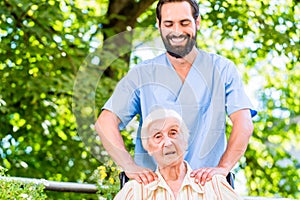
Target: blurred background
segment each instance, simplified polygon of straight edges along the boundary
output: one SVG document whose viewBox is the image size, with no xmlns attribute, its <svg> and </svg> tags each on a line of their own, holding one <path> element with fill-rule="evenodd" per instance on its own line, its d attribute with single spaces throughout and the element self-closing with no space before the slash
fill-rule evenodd
<svg viewBox="0 0 300 200">
<path fill-rule="evenodd" d="M 37 178 L 51 180 L 99 184 L 99 194 L 85 194 L 46 192 L 48 199 L 99 199 L 100 196 L 110 198 L 118 189 L 118 170 L 102 147 L 93 125 L 104 103 L 110 96 L 116 84 L 136 63 L 164 52 L 155 18 L 155 8 L 158 1 L 150 0 L 30 0 L 0 0 L 0 165 L 7 169 L 7 174 L 11 176 Z M 247 92 L 259 113 L 254 119 L 255 129 L 246 153 L 235 168 L 236 178 L 236 189 L 241 195 L 252 196 L 300 198 L 300 91 L 300 1 L 292 0 L 229 0 L 200 0 L 201 27 L 197 37 L 198 47 L 206 51 L 217 53 L 234 61 L 243 78 Z M 135 131 L 135 122 L 123 132 L 126 145 L 133 152 L 132 136 Z"/>
</svg>

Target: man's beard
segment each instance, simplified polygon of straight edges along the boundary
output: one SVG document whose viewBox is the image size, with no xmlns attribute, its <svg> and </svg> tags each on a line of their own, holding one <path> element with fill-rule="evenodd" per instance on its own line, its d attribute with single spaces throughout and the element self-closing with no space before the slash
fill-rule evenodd
<svg viewBox="0 0 300 200">
<path fill-rule="evenodd" d="M 162 39 L 165 47 L 168 53 L 173 57 L 178 58 L 182 58 L 184 57 L 191 52 L 196 43 L 196 32 L 194 37 L 193 37 L 188 34 L 184 34 L 177 36 L 170 34 L 172 35 L 168 35 L 165 37 L 162 36 Z M 180 39 L 184 38 L 186 40 L 186 44 L 185 45 L 177 46 L 177 45 L 175 46 L 171 44 L 170 40 L 174 38 L 176 38 Z"/>
</svg>

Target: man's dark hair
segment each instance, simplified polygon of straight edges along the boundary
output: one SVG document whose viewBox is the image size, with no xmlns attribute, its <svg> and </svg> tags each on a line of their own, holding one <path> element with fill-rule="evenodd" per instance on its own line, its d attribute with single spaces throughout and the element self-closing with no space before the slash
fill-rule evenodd
<svg viewBox="0 0 300 200">
<path fill-rule="evenodd" d="M 198 18 L 199 14 L 199 7 L 198 3 L 194 0 L 159 0 L 159 1 L 156 8 L 156 15 L 159 21 L 159 26 L 161 23 L 161 9 L 163 4 L 177 2 L 188 2 L 191 6 L 193 18 L 196 20 Z"/>
</svg>

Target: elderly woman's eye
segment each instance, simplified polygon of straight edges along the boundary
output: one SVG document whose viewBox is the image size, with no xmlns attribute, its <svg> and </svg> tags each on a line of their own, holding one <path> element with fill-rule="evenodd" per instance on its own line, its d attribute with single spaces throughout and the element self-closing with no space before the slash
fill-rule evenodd
<svg viewBox="0 0 300 200">
<path fill-rule="evenodd" d="M 153 136 L 153 140 L 157 143 L 161 141 L 162 137 L 162 134 L 158 133 Z"/>
<path fill-rule="evenodd" d="M 170 132 L 170 136 L 174 137 L 178 135 L 178 131 L 176 130 L 171 130 Z"/>
<path fill-rule="evenodd" d="M 157 135 L 153 138 L 157 139 L 161 138 L 161 135 Z"/>
</svg>

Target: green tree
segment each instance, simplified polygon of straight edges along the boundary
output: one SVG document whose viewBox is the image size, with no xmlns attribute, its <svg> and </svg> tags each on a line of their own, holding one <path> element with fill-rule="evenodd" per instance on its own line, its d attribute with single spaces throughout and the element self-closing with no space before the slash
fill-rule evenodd
<svg viewBox="0 0 300 200">
<path fill-rule="evenodd" d="M 89 51 L 92 32 L 91 28 L 96 22 L 93 10 L 79 8 L 78 3 L 66 1 L 9 1 L 5 0 L 0 2 L 1 9 L 0 34 L 1 47 L 0 54 L 0 76 L 1 80 L 0 91 L 0 112 L 1 164 L 8 168 L 10 176 L 22 176 L 40 178 L 61 181 L 87 181 L 95 168 L 100 164 L 86 149 L 76 131 L 75 117 L 72 112 L 72 93 L 75 76 L 79 66 Z M 72 199 L 77 199 L 74 194 Z"/>
<path fill-rule="evenodd" d="M 109 160 L 106 155 L 100 162 L 90 152 L 89 146 L 83 142 L 86 135 L 84 131 L 78 134 L 78 129 L 86 129 L 86 124 L 82 124 L 78 121 L 78 127 L 72 110 L 73 90 L 78 70 L 88 54 L 94 51 L 99 45 L 100 41 L 126 28 L 125 23 L 122 28 L 115 23 L 120 23 L 121 15 L 132 6 L 137 8 L 130 9 L 131 15 L 138 15 L 149 6 L 149 2 L 145 4 L 131 1 L 121 3 L 109 1 L 89 2 L 49 0 L 51 1 L 3 0 L 0 3 L 1 8 L 0 35 L 1 46 L 0 51 L 0 76 L 1 80 L 0 91 L 0 133 L 1 143 L 0 147 L 1 165 L 9 169 L 10 176 L 22 176 L 62 181 L 76 181 L 83 182 L 92 181 L 98 165 Z M 67 199 L 97 198 L 92 196 L 52 193 L 47 196 L 56 199 L 60 198 Z M 113 86 L 113 69 L 105 73 L 111 76 L 102 91 L 106 92 L 108 96 Z M 123 74 L 128 69 L 128 64 L 121 69 Z M 112 10 L 103 15 L 107 8 Z M 89 110 L 82 110 L 83 113 L 89 113 Z M 96 135 L 90 135 L 91 141 Z M 118 20 L 112 19 L 114 15 Z M 127 21 L 123 16 L 123 20 Z"/>
<path fill-rule="evenodd" d="M 277 196 L 299 198 L 300 181 L 299 176 L 299 157 L 296 161 L 296 152 L 300 137 L 298 133 L 300 128 L 299 117 L 299 94 L 296 92 L 299 84 L 299 72 L 300 68 L 299 57 L 300 44 L 299 39 L 299 11 L 300 5 L 298 1 L 202 1 L 204 6 L 202 27 L 203 33 L 199 42 L 204 49 L 210 49 L 233 60 L 244 76 L 244 80 L 249 84 L 248 88 L 256 88 L 255 99 L 259 101 L 258 107 L 259 111 L 258 115 L 255 119 L 255 130 L 244 158 L 241 160 L 239 168 L 243 170 L 247 179 L 247 187 L 250 195 L 269 196 Z"/>
</svg>

